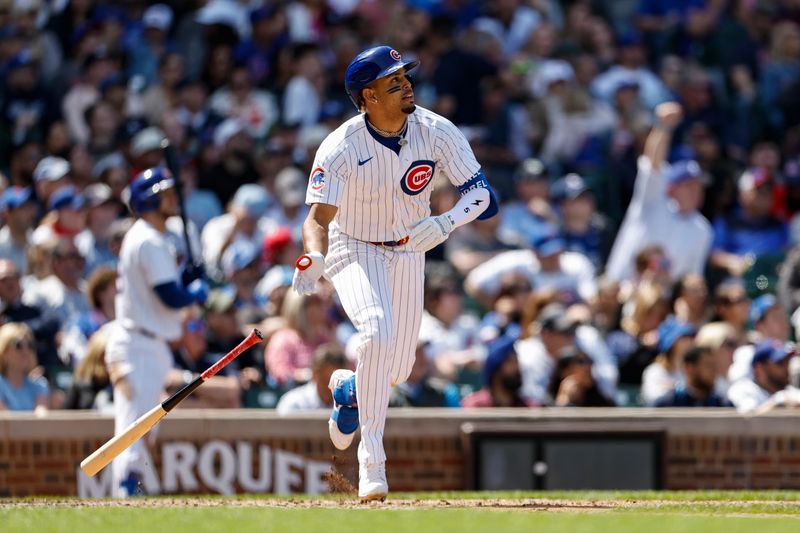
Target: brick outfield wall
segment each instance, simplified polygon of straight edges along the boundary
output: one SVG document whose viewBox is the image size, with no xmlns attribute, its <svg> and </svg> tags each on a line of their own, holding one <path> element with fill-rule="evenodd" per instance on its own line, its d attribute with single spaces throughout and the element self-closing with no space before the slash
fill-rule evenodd
<svg viewBox="0 0 800 533">
<path fill-rule="evenodd" d="M 618 431 L 663 431 L 663 480 L 665 489 L 800 489 L 800 418 L 797 412 L 785 411 L 749 419 L 727 410 L 555 409 L 525 411 L 500 409 L 496 410 L 391 410 L 386 430 L 387 474 L 392 491 L 469 489 L 471 480 L 465 424 L 480 428 L 545 433 L 603 433 Z M 213 441 L 228 443 L 232 449 L 244 443 L 252 448 L 252 472 L 259 473 L 259 446 L 268 445 L 273 458 L 280 453 L 295 454 L 293 486 L 289 490 L 303 491 L 306 484 L 304 465 L 317 461 L 329 463 L 351 483 L 357 480 L 356 446 L 343 453 L 334 449 L 327 438 L 327 413 L 317 412 L 290 418 L 280 418 L 273 412 L 257 410 L 176 410 L 160 423 L 153 459 L 155 471 L 162 475 L 161 446 L 178 442 L 195 444 L 197 450 Z M 77 465 L 113 433 L 113 419 L 88 412 L 52 412 L 44 418 L 12 413 L 0 413 L 0 496 L 49 495 L 75 495 L 77 491 Z M 198 475 L 198 488 L 179 492 L 213 492 Z M 214 455 L 212 467 L 219 472 L 221 459 Z M 238 480 L 232 485 L 236 492 L 244 490 Z M 266 491 L 277 490 L 274 482 Z"/>
</svg>

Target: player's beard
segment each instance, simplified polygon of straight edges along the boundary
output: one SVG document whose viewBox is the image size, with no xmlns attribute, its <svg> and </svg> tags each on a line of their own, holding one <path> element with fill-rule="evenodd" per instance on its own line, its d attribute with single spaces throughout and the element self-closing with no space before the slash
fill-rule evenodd
<svg viewBox="0 0 800 533">
<path fill-rule="evenodd" d="M 408 115 L 413 113 L 414 112 L 416 108 L 415 104 L 409 104 L 411 105 L 406 105 L 402 107 L 401 106 L 401 111 L 406 114 Z"/>
</svg>

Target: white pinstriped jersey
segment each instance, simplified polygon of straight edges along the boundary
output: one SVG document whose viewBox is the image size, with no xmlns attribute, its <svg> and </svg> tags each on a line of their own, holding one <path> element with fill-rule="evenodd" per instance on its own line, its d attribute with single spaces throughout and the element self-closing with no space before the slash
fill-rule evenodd
<svg viewBox="0 0 800 533">
<path fill-rule="evenodd" d="M 409 115 L 405 139 L 407 143 L 400 148 L 399 154 L 377 141 L 367 127 L 365 114 L 357 115 L 340 126 L 323 141 L 317 152 L 308 185 L 306 199 L 307 204 L 322 203 L 336 206 L 338 211 L 334 220 L 341 232 L 363 241 L 388 241 L 400 239 L 408 235 L 413 225 L 430 215 L 430 197 L 434 179 L 442 172 L 455 187 L 464 184 L 476 175 L 480 167 L 465 137 L 451 121 L 417 105 L 415 112 Z"/>
</svg>

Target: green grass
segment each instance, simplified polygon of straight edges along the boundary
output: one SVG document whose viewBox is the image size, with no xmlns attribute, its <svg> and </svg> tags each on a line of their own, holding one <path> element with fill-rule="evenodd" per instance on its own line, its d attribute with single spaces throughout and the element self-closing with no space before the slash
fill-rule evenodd
<svg viewBox="0 0 800 533">
<path fill-rule="evenodd" d="M 470 492 L 466 491 L 456 492 L 400 493 L 392 493 L 390 498 L 395 499 L 439 498 L 456 500 L 471 499 L 506 498 L 512 499 L 531 498 L 577 500 L 591 500 L 595 499 L 610 500 L 639 500 L 689 502 L 710 501 L 747 502 L 756 501 L 773 501 L 800 502 L 800 491 L 789 490 L 735 491 L 711 490 L 707 491 L 520 491 L 498 492 Z M 334 494 L 327 498 L 337 498 Z M 251 498 L 254 496 L 244 495 L 244 497 Z"/>
<path fill-rule="evenodd" d="M 184 498 L 186 504 L 178 507 L 71 507 L 61 499 L 58 506 L 21 507 L 10 500 L 0 500 L 0 529 L 3 533 L 30 532 L 148 533 L 153 532 L 181 533 L 320 532 L 374 533 L 427 532 L 479 533 L 517 532 L 645 532 L 649 533 L 674 532 L 733 533 L 759 531 L 775 533 L 800 531 L 800 492 L 765 492 L 604 492 L 392 494 L 393 507 L 369 506 L 348 509 L 329 501 L 323 506 L 300 507 L 236 506 L 245 503 L 266 504 L 273 499 L 285 505 L 289 499 L 263 496 Z M 578 509 L 536 507 L 523 509 L 458 507 L 458 501 L 465 499 L 503 499 L 512 504 L 526 498 L 556 502 L 565 500 L 586 506 Z M 405 499 L 448 500 L 454 508 L 415 508 L 397 502 Z M 617 502 L 623 506 L 618 508 L 593 510 L 590 505 Z M 325 500 L 337 500 L 338 496 L 328 496 Z M 309 499 L 304 497 L 292 497 L 296 501 Z"/>
</svg>

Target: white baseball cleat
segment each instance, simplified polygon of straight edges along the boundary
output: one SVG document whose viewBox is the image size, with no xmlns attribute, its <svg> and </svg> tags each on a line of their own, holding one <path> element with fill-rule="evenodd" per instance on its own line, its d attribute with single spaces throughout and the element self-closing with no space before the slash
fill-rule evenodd
<svg viewBox="0 0 800 533">
<path fill-rule="evenodd" d="M 362 502 L 375 501 L 384 501 L 388 493 L 388 486 L 385 473 L 385 463 L 372 463 L 370 464 L 361 464 L 359 470 L 359 498 Z"/>
<path fill-rule="evenodd" d="M 333 394 L 334 406 L 328 422 L 330 439 L 335 447 L 340 450 L 346 450 L 351 444 L 359 424 L 355 390 L 355 372 L 345 369 L 340 369 L 333 372 L 329 382 L 329 388 Z"/>
</svg>

